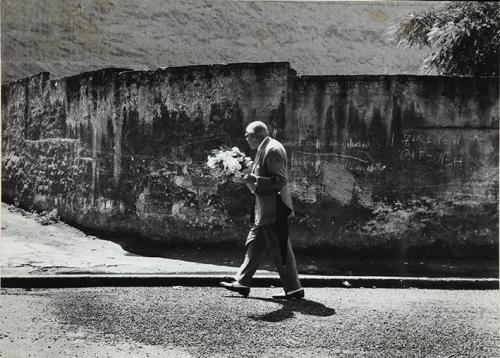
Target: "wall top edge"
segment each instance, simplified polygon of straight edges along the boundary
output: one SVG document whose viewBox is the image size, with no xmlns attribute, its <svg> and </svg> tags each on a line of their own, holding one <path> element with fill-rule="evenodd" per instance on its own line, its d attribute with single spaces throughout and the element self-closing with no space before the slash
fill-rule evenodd
<svg viewBox="0 0 500 358">
<path fill-rule="evenodd" d="M 149 70 L 141 70 L 129 68 L 107 67 L 96 70 L 84 72 L 70 76 L 55 78 L 50 78 L 50 72 L 42 72 L 26 77 L 2 84 L 2 88 L 17 84 L 25 85 L 32 79 L 37 77 L 44 76 L 51 80 L 59 80 L 84 78 L 94 75 L 103 75 L 128 73 L 149 74 L 160 73 L 164 72 L 169 73 L 182 73 L 196 71 L 205 71 L 230 69 L 283 69 L 288 70 L 290 75 L 295 76 L 294 80 L 298 82 L 315 81 L 321 82 L 334 80 L 337 81 L 372 81 L 376 80 L 381 81 L 387 81 L 395 78 L 411 80 L 423 80 L 448 79 L 453 80 L 457 79 L 464 80 L 473 80 L 477 79 L 488 80 L 494 80 L 500 83 L 500 76 L 454 76 L 432 75 L 397 74 L 383 75 L 363 74 L 341 75 L 298 75 L 296 70 L 290 67 L 290 62 L 240 62 L 236 63 L 223 63 L 203 65 L 172 66 L 166 67 L 161 67 Z"/>
<path fill-rule="evenodd" d="M 296 75 L 296 70 L 292 69 L 289 62 L 240 62 L 238 63 L 225 63 L 202 65 L 173 66 L 156 68 L 151 70 L 131 70 L 126 73 L 148 74 L 165 73 L 176 74 L 180 74 L 196 72 L 225 71 L 223 70 L 242 70 L 246 69 L 253 70 L 280 69 L 285 70 L 294 75 Z"/>
<path fill-rule="evenodd" d="M 240 62 L 238 63 L 223 63 L 203 65 L 172 66 L 166 67 L 161 67 L 149 70 L 141 70 L 129 68 L 108 67 L 64 77 L 55 78 L 51 78 L 51 80 L 74 79 L 91 76 L 97 74 L 117 74 L 133 72 L 136 73 L 146 73 L 151 74 L 159 72 L 163 72 L 176 73 L 193 71 L 233 69 L 279 69 L 279 68 L 287 70 L 294 74 L 297 74 L 295 70 L 291 68 L 289 62 Z M 2 84 L 2 87 L 17 84 L 23 84 L 33 78 L 46 74 L 50 76 L 50 72 L 41 72 L 33 75 Z"/>
<path fill-rule="evenodd" d="M 500 76 L 466 76 L 434 75 L 416 75 L 402 74 L 380 75 L 372 75 L 355 74 L 351 75 L 300 75 L 296 76 L 298 81 L 315 81 L 344 80 L 348 81 L 349 80 L 389 80 L 394 78 L 403 79 L 416 79 L 420 80 L 423 79 L 427 79 L 431 80 L 436 79 L 442 80 L 443 79 L 462 79 L 466 80 L 485 79 L 500 81 Z"/>
<path fill-rule="evenodd" d="M 259 68 L 281 68 L 290 69 L 290 62 L 238 62 L 236 63 L 218 63 L 203 65 L 195 65 L 177 66 L 161 67 L 157 69 L 153 70 L 145 71 L 145 72 L 168 71 L 182 71 L 191 70 L 218 69 L 247 68 L 252 69 Z"/>
</svg>

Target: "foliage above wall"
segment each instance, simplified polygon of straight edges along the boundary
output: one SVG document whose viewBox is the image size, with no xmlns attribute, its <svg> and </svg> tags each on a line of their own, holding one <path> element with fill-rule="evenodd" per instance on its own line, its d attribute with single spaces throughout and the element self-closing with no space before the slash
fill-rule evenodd
<svg viewBox="0 0 500 358">
<path fill-rule="evenodd" d="M 391 26 L 388 35 L 393 42 L 405 47 L 429 47 L 431 51 L 423 61 L 422 70 L 426 73 L 436 73 L 442 75 L 495 76 L 499 76 L 500 20 L 500 7 L 498 2 L 462 1 L 446 2 L 439 7 L 432 10 L 418 13 L 412 13 L 395 25 Z"/>
</svg>

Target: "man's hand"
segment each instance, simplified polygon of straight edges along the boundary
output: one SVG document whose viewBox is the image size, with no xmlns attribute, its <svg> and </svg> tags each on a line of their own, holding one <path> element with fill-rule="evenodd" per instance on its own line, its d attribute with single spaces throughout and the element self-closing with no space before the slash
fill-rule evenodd
<svg viewBox="0 0 500 358">
<path fill-rule="evenodd" d="M 244 175 L 245 176 L 250 174 L 252 170 L 252 168 L 250 167 L 248 167 L 246 168 L 241 171 Z"/>
<path fill-rule="evenodd" d="M 255 185 L 257 181 L 257 177 L 253 174 L 249 174 L 244 176 L 244 179 L 247 184 L 251 184 Z"/>
<path fill-rule="evenodd" d="M 244 176 L 244 179 L 247 186 L 252 193 L 255 193 L 256 190 L 257 178 L 255 175 L 251 174 Z"/>
</svg>

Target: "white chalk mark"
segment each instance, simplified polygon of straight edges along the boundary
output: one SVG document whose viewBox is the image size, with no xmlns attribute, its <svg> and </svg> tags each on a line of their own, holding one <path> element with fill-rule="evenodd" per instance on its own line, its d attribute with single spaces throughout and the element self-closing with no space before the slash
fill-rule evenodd
<svg viewBox="0 0 500 358">
<path fill-rule="evenodd" d="M 346 155 L 330 153 L 318 153 L 310 152 L 296 151 L 302 154 L 312 155 L 323 156 L 330 156 L 346 158 L 355 160 L 368 164 L 369 162 L 365 160 L 355 157 Z"/>
</svg>

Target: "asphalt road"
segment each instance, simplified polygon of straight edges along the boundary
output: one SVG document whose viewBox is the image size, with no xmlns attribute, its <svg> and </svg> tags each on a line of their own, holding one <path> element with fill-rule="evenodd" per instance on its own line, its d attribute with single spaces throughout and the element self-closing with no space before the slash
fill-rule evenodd
<svg viewBox="0 0 500 358">
<path fill-rule="evenodd" d="M 2 357 L 300 357 L 463 357 L 500 357 L 499 290 L 478 291 L 398 289 L 370 289 L 306 288 L 306 300 L 285 302 L 270 299 L 271 294 L 281 289 L 255 288 L 247 299 L 219 288 L 165 287 L 135 288 L 32 289 L 2 289 L 0 299 L 1 304 L 0 351 Z"/>
</svg>

